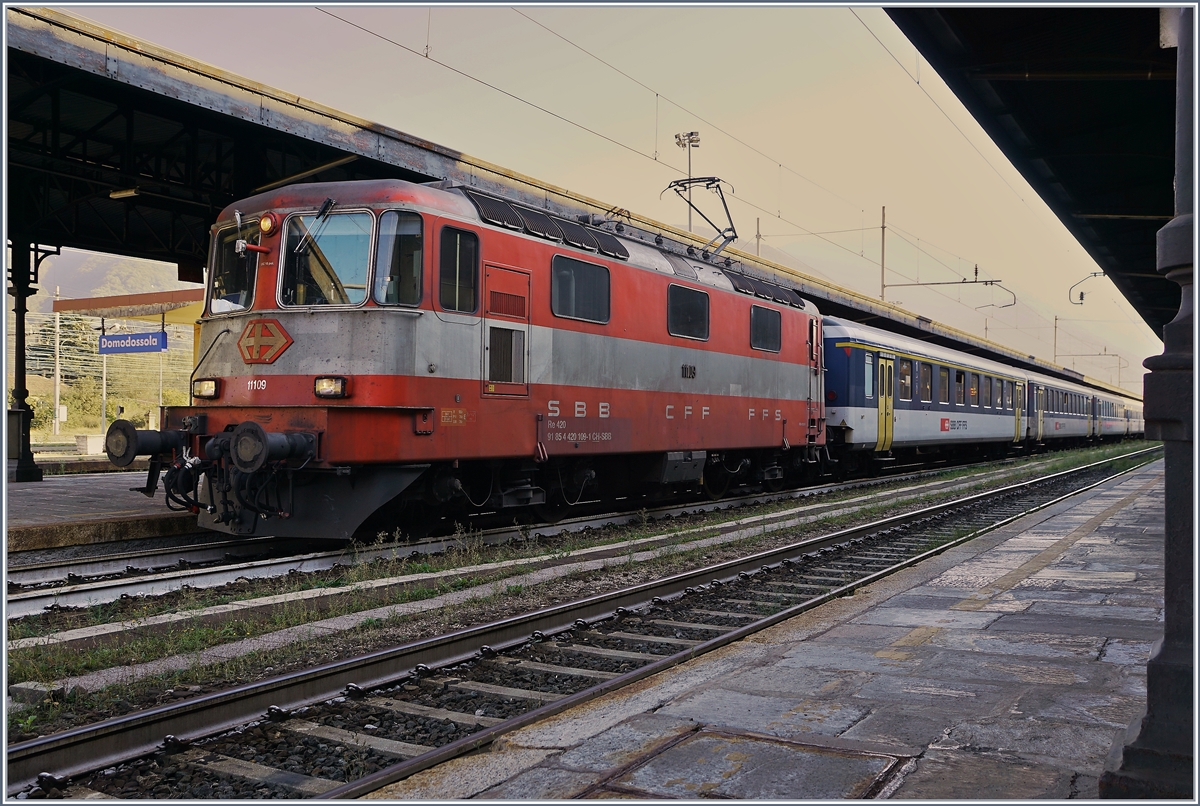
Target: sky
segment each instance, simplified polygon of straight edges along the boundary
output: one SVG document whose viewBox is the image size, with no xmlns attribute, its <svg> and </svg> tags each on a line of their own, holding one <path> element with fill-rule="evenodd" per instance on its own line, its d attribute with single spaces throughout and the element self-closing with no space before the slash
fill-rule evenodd
<svg viewBox="0 0 1200 806">
<path fill-rule="evenodd" d="M 736 246 L 876 298 L 880 292 L 881 210 L 887 208 L 887 283 L 959 281 L 962 277 L 1001 280 L 1005 289 L 980 285 L 889 288 L 887 299 L 903 308 L 1047 360 L 1055 356 L 1055 315 L 1059 363 L 1140 394 L 1143 358 L 1161 353 L 1162 344 L 1106 277 L 1085 280 L 1085 305 L 1070 304 L 1067 289 L 1099 269 L 881 9 L 864 7 L 628 6 L 353 6 L 334 3 L 322 6 L 64 6 L 58 8 L 229 71 L 680 228 L 687 226 L 687 207 L 665 186 L 687 174 L 687 154 L 675 145 L 675 132 L 699 131 L 701 143 L 692 153 L 692 175 L 721 177 L 739 238 Z M 695 202 L 723 226 L 717 197 L 698 190 Z"/>
</svg>

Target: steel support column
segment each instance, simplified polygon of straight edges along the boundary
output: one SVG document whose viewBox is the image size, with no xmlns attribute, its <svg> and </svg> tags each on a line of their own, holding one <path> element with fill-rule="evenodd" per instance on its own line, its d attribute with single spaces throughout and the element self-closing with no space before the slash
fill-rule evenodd
<svg viewBox="0 0 1200 806">
<path fill-rule="evenodd" d="M 1126 799 L 1193 798 L 1193 678 L 1194 524 L 1193 475 L 1193 228 L 1193 8 L 1181 9 L 1177 55 L 1175 217 L 1157 233 L 1157 270 L 1182 288 L 1182 301 L 1177 316 L 1164 327 L 1164 354 L 1147 358 L 1143 366 L 1152 371 L 1144 377 L 1146 438 L 1163 440 L 1165 447 L 1165 535 L 1164 636 L 1155 646 L 1147 667 L 1147 703 L 1144 717 L 1135 721 L 1114 747 L 1099 785 L 1101 797 Z"/>
<path fill-rule="evenodd" d="M 26 326 L 27 298 L 37 292 L 32 286 L 34 279 L 34 266 L 33 247 L 24 227 L 15 227 L 12 236 L 12 263 L 9 274 L 10 286 L 8 292 L 14 299 L 15 328 L 14 349 L 14 409 L 10 411 L 9 417 L 19 419 L 19 443 L 15 470 L 12 480 L 16 482 L 41 481 L 44 474 L 34 461 L 30 443 L 30 430 L 33 412 L 28 403 L 28 394 L 26 374 Z"/>
</svg>

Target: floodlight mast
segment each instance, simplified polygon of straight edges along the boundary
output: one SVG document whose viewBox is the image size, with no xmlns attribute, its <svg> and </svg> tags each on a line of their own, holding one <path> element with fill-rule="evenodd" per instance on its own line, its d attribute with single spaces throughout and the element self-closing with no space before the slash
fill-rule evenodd
<svg viewBox="0 0 1200 806">
<path fill-rule="evenodd" d="M 675 136 L 677 146 L 684 149 L 687 153 L 688 157 L 688 179 L 691 180 L 692 174 L 691 153 L 693 148 L 698 148 L 700 141 L 699 132 L 693 131 L 692 132 L 678 133 Z M 688 196 L 687 200 L 689 205 L 688 218 L 688 231 L 692 233 L 692 219 L 691 215 L 693 207 L 691 199 L 691 192 L 689 186 Z"/>
</svg>

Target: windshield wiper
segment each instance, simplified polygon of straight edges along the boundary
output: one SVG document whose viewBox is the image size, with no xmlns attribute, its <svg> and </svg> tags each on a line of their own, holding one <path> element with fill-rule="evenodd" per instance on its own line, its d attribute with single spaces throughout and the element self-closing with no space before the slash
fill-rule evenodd
<svg viewBox="0 0 1200 806">
<path fill-rule="evenodd" d="M 302 253 L 310 239 L 315 240 L 320 233 L 320 228 L 315 232 L 304 225 L 302 216 L 298 219 L 305 232 L 300 242 L 294 250 L 295 255 Z M 326 198 L 313 221 L 314 227 L 325 219 L 336 204 L 336 201 L 332 198 Z"/>
</svg>

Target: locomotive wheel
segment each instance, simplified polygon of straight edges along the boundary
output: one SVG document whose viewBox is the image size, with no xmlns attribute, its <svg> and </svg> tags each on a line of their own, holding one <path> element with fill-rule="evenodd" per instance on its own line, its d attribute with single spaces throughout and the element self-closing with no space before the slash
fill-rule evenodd
<svg viewBox="0 0 1200 806">
<path fill-rule="evenodd" d="M 779 478 L 771 479 L 765 479 L 763 483 L 765 489 L 772 493 L 780 492 L 786 485 L 785 478 L 781 475 Z"/>
<path fill-rule="evenodd" d="M 562 520 L 568 513 L 572 507 L 562 498 L 561 490 L 548 495 L 546 503 L 533 505 L 533 512 L 536 518 L 550 524 L 555 524 Z"/>
<path fill-rule="evenodd" d="M 718 500 L 725 496 L 729 488 L 732 476 L 719 465 L 715 465 L 704 470 L 702 481 L 703 490 L 710 500 Z"/>
</svg>

